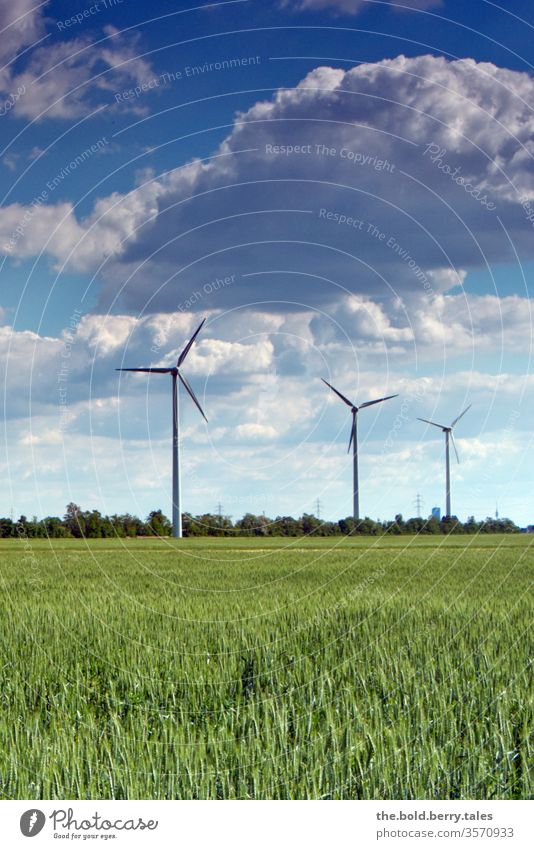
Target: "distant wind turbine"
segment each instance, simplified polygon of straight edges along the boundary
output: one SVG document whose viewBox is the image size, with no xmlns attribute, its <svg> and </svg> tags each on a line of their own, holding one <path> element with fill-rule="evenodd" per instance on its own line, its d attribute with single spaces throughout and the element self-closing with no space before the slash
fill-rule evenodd
<svg viewBox="0 0 534 849">
<path fill-rule="evenodd" d="M 358 462 L 357 417 L 359 410 L 398 396 L 397 394 L 380 398 L 372 401 L 366 402 L 357 406 L 350 401 L 341 393 L 325 380 L 321 378 L 324 383 L 346 404 L 351 408 L 352 416 L 352 421 L 351 434 L 348 447 L 348 453 L 353 447 L 353 516 L 356 521 L 360 519 L 359 510 L 359 487 Z"/>
<path fill-rule="evenodd" d="M 181 373 L 180 369 L 206 320 L 204 318 L 190 339 L 178 358 L 176 366 L 166 367 L 121 368 L 115 370 L 123 372 L 138 372 L 162 374 L 170 374 L 172 378 L 172 412 L 173 424 L 172 447 L 172 517 L 173 537 L 182 538 L 182 532 L 180 465 L 179 420 L 179 386 L 178 381 L 180 381 L 207 423 L 207 419 L 198 400 L 195 395 L 193 390 L 185 376 Z"/>
<path fill-rule="evenodd" d="M 419 420 L 437 427 L 441 429 L 445 434 L 446 456 L 446 515 L 451 517 L 451 497 L 450 474 L 450 450 L 449 443 L 452 442 L 458 464 L 460 462 L 452 431 L 458 422 L 470 408 L 471 403 L 461 414 L 454 419 L 450 426 L 445 426 L 426 419 L 418 418 Z"/>
</svg>

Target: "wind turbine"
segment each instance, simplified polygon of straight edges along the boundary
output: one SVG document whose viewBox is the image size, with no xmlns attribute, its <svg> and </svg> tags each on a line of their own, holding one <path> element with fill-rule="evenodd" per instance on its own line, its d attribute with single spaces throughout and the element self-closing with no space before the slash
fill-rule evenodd
<svg viewBox="0 0 534 849">
<path fill-rule="evenodd" d="M 469 410 L 472 405 L 470 404 L 461 414 L 454 419 L 450 426 L 446 426 L 421 418 L 417 419 L 437 427 L 441 429 L 445 434 L 446 458 L 446 515 L 451 517 L 451 499 L 450 476 L 450 441 L 452 443 L 458 464 L 460 462 L 452 431 L 458 422 L 465 414 Z"/>
<path fill-rule="evenodd" d="M 182 538 L 182 530 L 181 497 L 180 472 L 179 418 L 179 381 L 183 385 L 207 423 L 207 419 L 195 394 L 187 379 L 182 373 L 180 369 L 190 350 L 206 319 L 203 320 L 182 351 L 175 366 L 167 367 L 120 368 L 115 370 L 123 372 L 139 372 L 161 374 L 170 374 L 172 378 L 172 412 L 173 424 L 172 447 L 172 517 L 173 537 Z"/>
<path fill-rule="evenodd" d="M 348 452 L 353 448 L 353 516 L 356 521 L 360 519 L 359 510 L 359 488 L 358 463 L 357 417 L 359 410 L 398 396 L 398 395 L 387 396 L 364 403 L 357 406 L 350 401 L 341 393 L 325 380 L 321 378 L 326 385 L 346 404 L 351 408 L 352 418 L 351 436 L 349 441 Z"/>
</svg>

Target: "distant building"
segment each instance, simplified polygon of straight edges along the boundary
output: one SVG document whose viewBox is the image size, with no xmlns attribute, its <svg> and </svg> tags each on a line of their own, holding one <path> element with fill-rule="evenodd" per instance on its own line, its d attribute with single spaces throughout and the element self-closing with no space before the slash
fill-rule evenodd
<svg viewBox="0 0 534 849">
<path fill-rule="evenodd" d="M 438 507 L 433 507 L 431 513 L 431 517 L 439 521 L 441 520 L 441 509 Z"/>
</svg>

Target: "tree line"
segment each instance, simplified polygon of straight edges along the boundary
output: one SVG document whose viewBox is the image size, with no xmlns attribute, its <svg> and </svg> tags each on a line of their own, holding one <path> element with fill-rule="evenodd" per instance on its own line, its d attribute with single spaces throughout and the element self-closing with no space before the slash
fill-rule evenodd
<svg viewBox="0 0 534 849">
<path fill-rule="evenodd" d="M 185 513 L 183 517 L 183 533 L 185 537 L 208 536 L 238 537 L 243 536 L 282 536 L 293 537 L 313 535 L 320 536 L 367 535 L 373 536 L 411 534 L 434 534 L 516 533 L 521 530 L 512 520 L 489 518 L 478 522 L 473 516 L 463 523 L 455 516 L 445 517 L 441 519 L 414 517 L 405 520 L 400 513 L 393 520 L 377 521 L 367 518 L 357 521 L 350 517 L 336 521 L 324 521 L 312 514 L 305 513 L 299 518 L 288 516 L 278 516 L 274 518 L 248 513 L 234 522 L 226 515 L 207 513 L 195 516 Z M 130 514 L 103 515 L 97 510 L 85 511 L 75 503 L 69 503 L 63 518 L 50 516 L 43 519 L 21 517 L 17 520 L 0 517 L 0 538 L 98 538 L 158 536 L 171 536 L 172 524 L 161 510 L 153 510 L 144 521 Z"/>
</svg>

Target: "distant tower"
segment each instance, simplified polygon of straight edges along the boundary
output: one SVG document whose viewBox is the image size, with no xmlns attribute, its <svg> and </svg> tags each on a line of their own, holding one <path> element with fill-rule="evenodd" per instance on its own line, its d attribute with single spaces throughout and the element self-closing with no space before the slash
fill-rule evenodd
<svg viewBox="0 0 534 849">
<path fill-rule="evenodd" d="M 499 519 L 498 504 L 496 503 L 495 517 L 497 521 Z"/>
<path fill-rule="evenodd" d="M 321 516 L 321 502 L 319 498 L 317 498 L 316 501 L 316 512 L 315 514 L 318 520 Z"/>
<path fill-rule="evenodd" d="M 441 519 L 441 509 L 438 507 L 433 507 L 431 513 L 431 517 L 437 519 L 439 522 Z"/>
<path fill-rule="evenodd" d="M 423 500 L 420 494 L 418 492 L 417 494 L 414 503 L 414 505 L 416 509 L 416 513 L 418 518 L 421 518 L 422 512 Z"/>
</svg>

